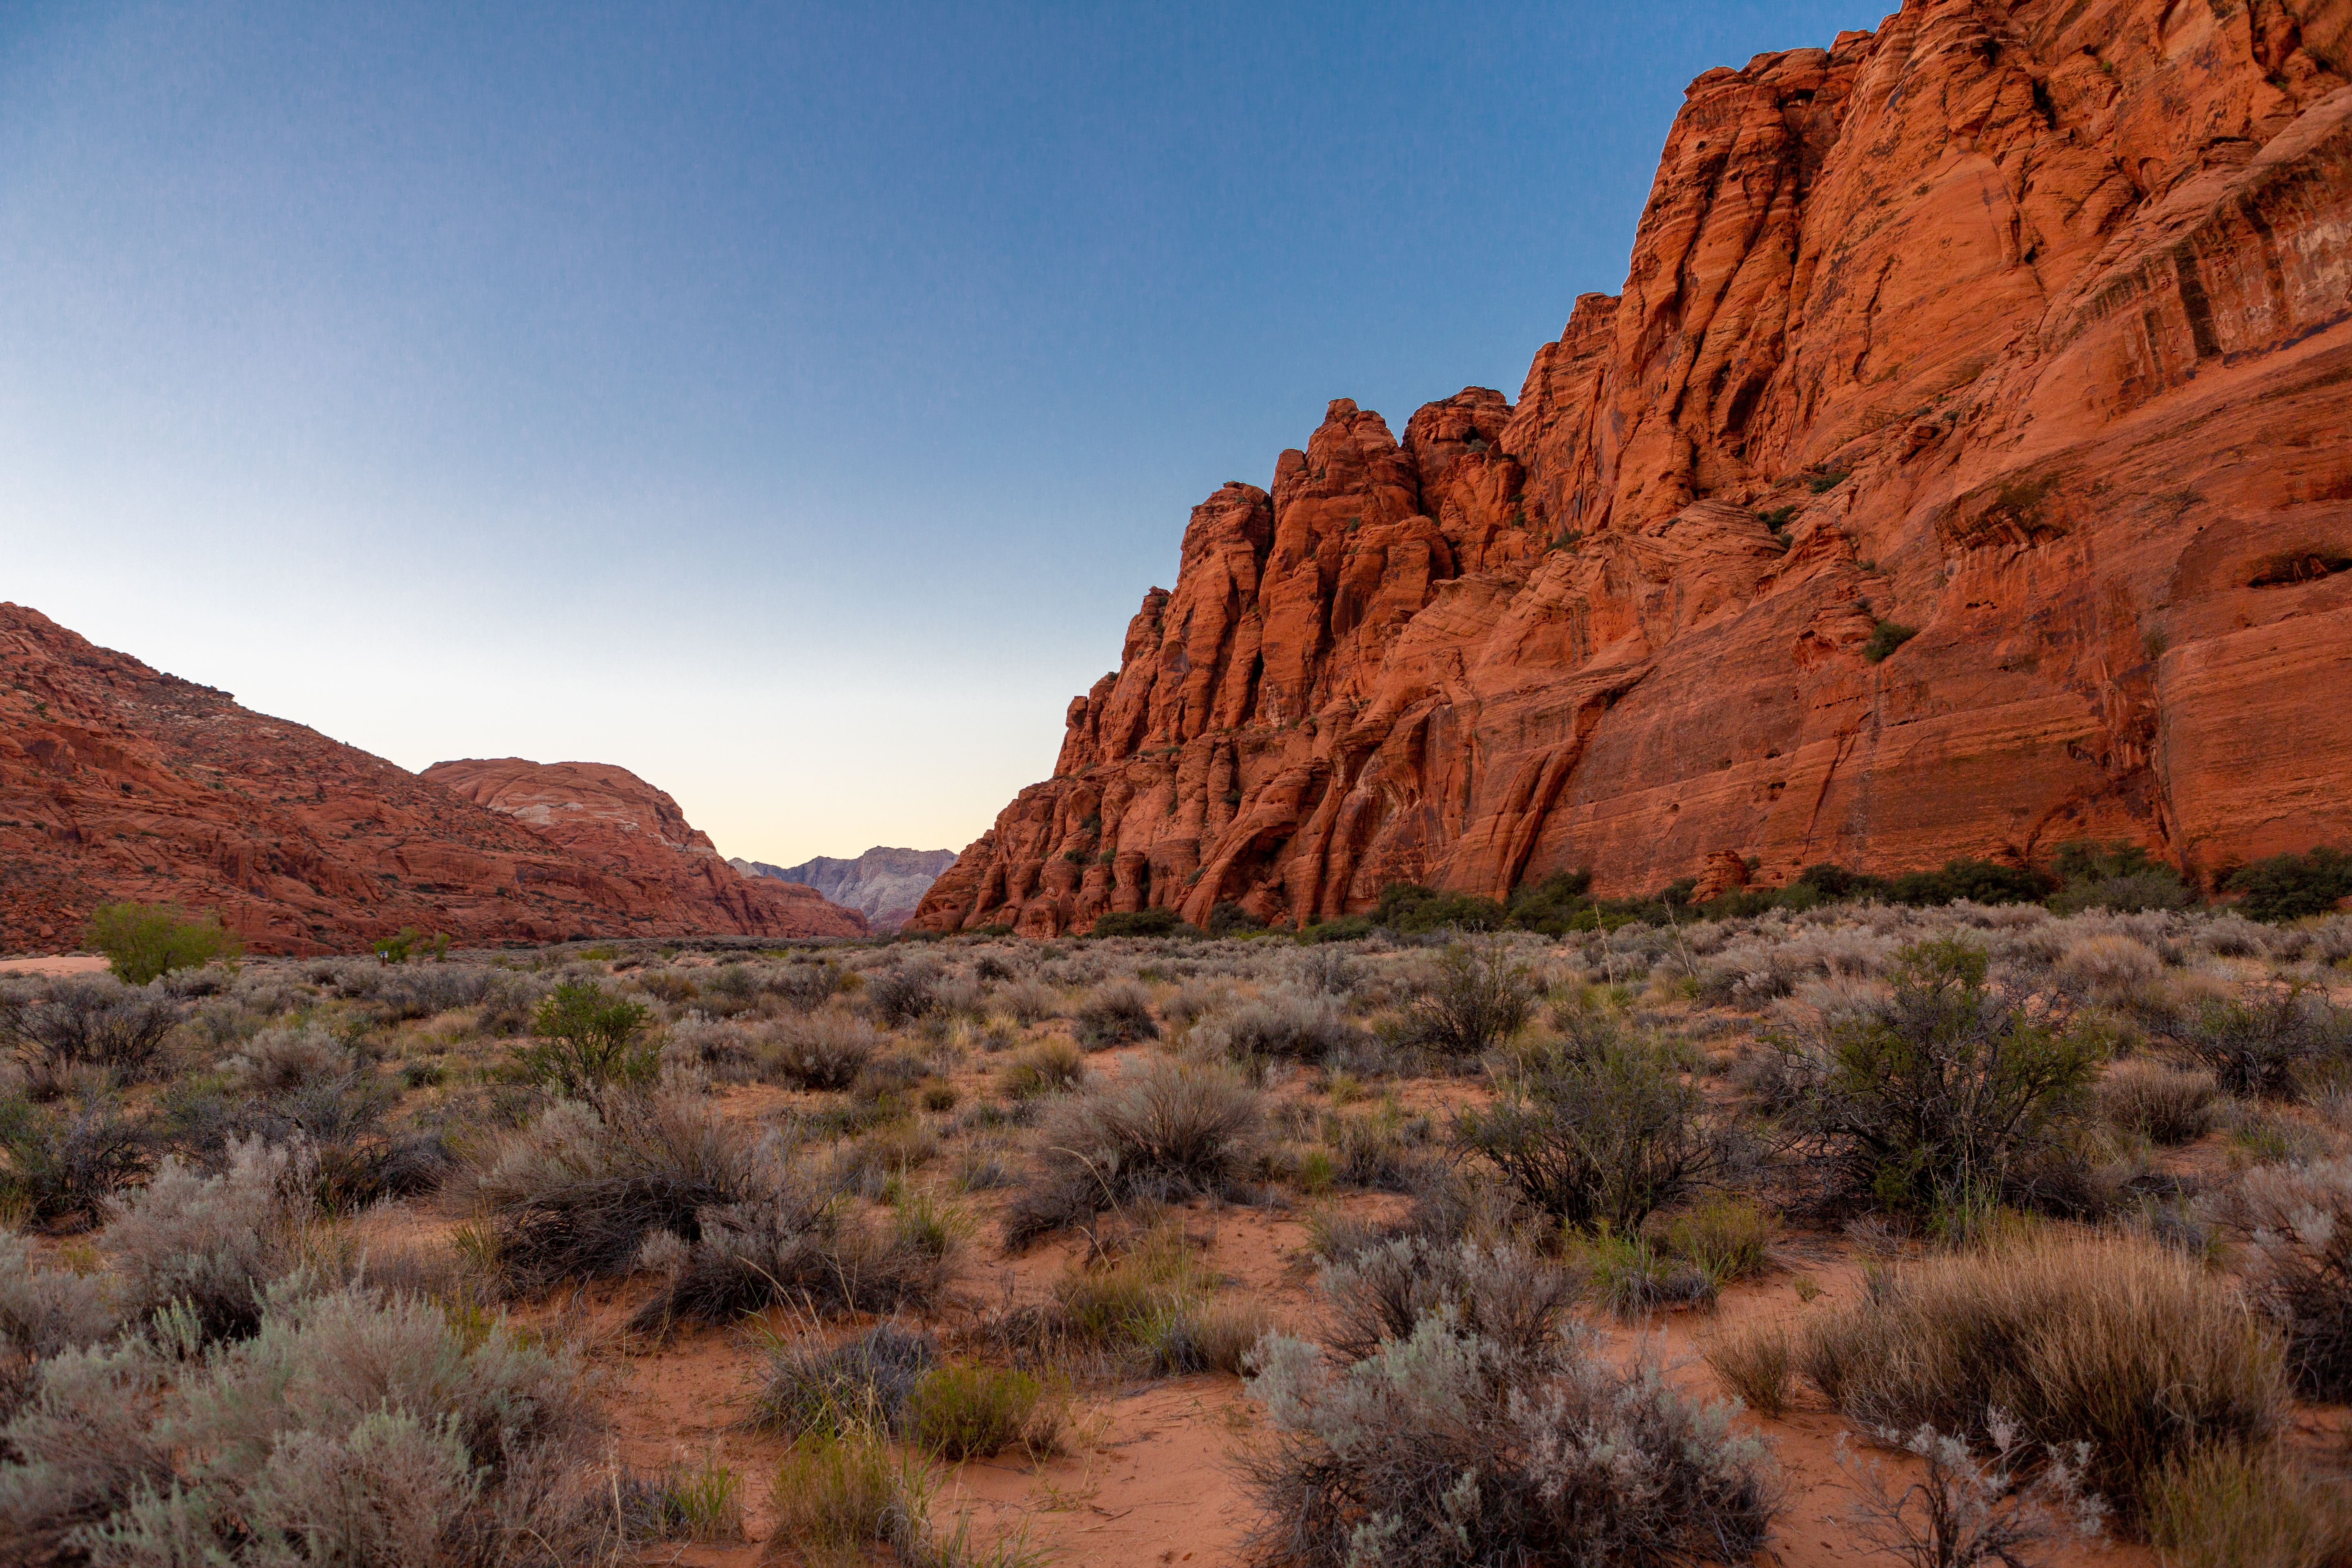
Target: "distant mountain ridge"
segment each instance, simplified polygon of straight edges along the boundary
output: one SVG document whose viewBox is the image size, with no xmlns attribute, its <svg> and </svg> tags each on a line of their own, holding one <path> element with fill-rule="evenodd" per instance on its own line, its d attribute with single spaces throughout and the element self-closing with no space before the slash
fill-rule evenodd
<svg viewBox="0 0 2352 1568">
<path fill-rule="evenodd" d="M 958 858 L 956 850 L 923 850 L 877 846 L 853 858 L 818 857 L 789 868 L 736 858 L 729 863 L 747 876 L 761 876 L 812 887 L 832 902 L 858 910 L 877 930 L 894 930 L 911 916 L 934 880 Z"/>
</svg>

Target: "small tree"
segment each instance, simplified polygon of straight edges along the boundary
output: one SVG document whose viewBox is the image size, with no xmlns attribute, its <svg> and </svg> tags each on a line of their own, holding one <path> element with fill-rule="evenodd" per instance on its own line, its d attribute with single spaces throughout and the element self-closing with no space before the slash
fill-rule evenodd
<svg viewBox="0 0 2352 1568">
<path fill-rule="evenodd" d="M 149 905 L 125 901 L 102 905 L 94 911 L 84 931 L 83 945 L 107 956 L 113 973 L 129 984 L 143 984 L 172 970 L 200 967 L 216 959 L 233 957 L 243 951 L 238 937 L 222 926 L 215 912 L 191 917 L 174 903 Z"/>
<path fill-rule="evenodd" d="M 591 982 L 564 983 L 539 1002 L 531 1025 L 538 1042 L 522 1051 L 520 1060 L 529 1075 L 567 1096 L 595 1098 L 610 1086 L 646 1081 L 657 1070 L 657 1054 L 639 1043 L 649 1016 L 644 1005 L 608 994 Z"/>
</svg>

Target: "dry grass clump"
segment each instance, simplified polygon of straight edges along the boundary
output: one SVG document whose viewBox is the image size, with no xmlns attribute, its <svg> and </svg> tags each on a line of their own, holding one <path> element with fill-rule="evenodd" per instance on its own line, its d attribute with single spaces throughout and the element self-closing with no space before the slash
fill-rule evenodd
<svg viewBox="0 0 2352 1568">
<path fill-rule="evenodd" d="M 1717 1336 L 1702 1345 L 1703 1359 L 1728 1390 L 1739 1397 L 1749 1408 L 1777 1419 L 1787 1407 L 1797 1361 L 1796 1344 L 1784 1323 L 1755 1324 Z"/>
<path fill-rule="evenodd" d="M 581 1104 L 560 1103 L 495 1148 L 462 1194 L 478 1215 L 472 1243 L 511 1290 L 538 1291 L 563 1279 L 616 1277 L 632 1271 L 647 1236 L 663 1230 L 690 1240 L 699 1236 L 703 1211 L 731 1208 L 774 1195 L 782 1181 L 777 1154 L 709 1110 L 667 1100 L 615 1104 L 603 1119 Z"/>
<path fill-rule="evenodd" d="M 2256 1298 L 2284 1332 L 2289 1369 L 2298 1388 L 2312 1398 L 2340 1402 L 2352 1398 L 2352 1156 L 2299 1165 L 2268 1165 L 2247 1172 L 2225 1207 L 2230 1219 L 2248 1241 L 2247 1271 Z"/>
<path fill-rule="evenodd" d="M 850 1088 L 869 1061 L 887 1045 L 887 1038 L 865 1020 L 836 1011 L 815 1011 L 778 1020 L 760 1052 L 761 1077 L 803 1089 L 839 1090 Z"/>
<path fill-rule="evenodd" d="M 638 1332 L 660 1333 L 681 1322 L 724 1324 L 780 1302 L 826 1311 L 890 1311 L 929 1304 L 946 1281 L 956 1227 L 928 1205 L 903 1199 L 886 1226 L 857 1221 L 805 1180 L 788 1177 L 779 1192 L 759 1201 L 701 1212 L 691 1242 L 673 1232 L 656 1233 L 638 1251 L 639 1266 L 665 1276 L 666 1288 L 635 1314 L 630 1326 Z"/>
<path fill-rule="evenodd" d="M 1153 1016 L 1150 990 L 1131 979 L 1108 982 L 1091 992 L 1075 1014 L 1078 1043 L 1092 1051 L 1158 1038 L 1160 1030 Z"/>
<path fill-rule="evenodd" d="M 929 1335 L 887 1321 L 836 1344 L 814 1335 L 766 1337 L 766 1375 L 747 1423 L 754 1428 L 796 1437 L 813 1433 L 836 1436 L 861 1428 L 889 1432 L 903 1431 L 908 1405 L 922 1378 L 939 1363 L 939 1345 Z"/>
<path fill-rule="evenodd" d="M 1748 1562 L 1768 1539 L 1779 1499 L 1762 1444 L 1730 1431 L 1728 1406 L 1697 1405 L 1673 1390 L 1654 1366 L 1621 1373 L 1565 1338 L 1535 1354 L 1517 1353 L 1461 1326 L 1443 1309 L 1335 1374 L 1322 1349 L 1280 1334 L 1262 1344 L 1251 1392 L 1264 1402 L 1277 1439 L 1244 1463 L 1263 1517 L 1248 1545 L 1248 1561 L 1270 1568 L 1398 1568 L 1434 1563 L 1563 1564 L 1565 1568 Z"/>
<path fill-rule="evenodd" d="M 1982 1251 L 1927 1259 L 1882 1279 L 1864 1297 L 1811 1321 L 1799 1352 L 1805 1374 L 1854 1423 L 1873 1431 L 1931 1426 L 1947 1434 L 1979 1434 L 1987 1409 L 2005 1411 L 2033 1443 L 2091 1446 L 2088 1474 L 2094 1489 L 2128 1507 L 2137 1502 L 2165 1464 L 2209 1445 L 2263 1439 L 2277 1422 L 2284 1388 L 2281 1348 L 2232 1288 L 2188 1259 L 2137 1237 L 2032 1234 Z"/>
<path fill-rule="evenodd" d="M 1007 1098 L 1019 1101 L 1076 1089 L 1085 1079 L 1087 1069 L 1084 1055 L 1072 1042 L 1057 1038 L 1049 1038 L 1016 1054 L 997 1073 L 997 1088 Z"/>
<path fill-rule="evenodd" d="M 1364 1042 L 1364 1032 L 1347 1018 L 1339 1003 L 1328 995 L 1310 995 L 1281 989 L 1211 1015 L 1193 1027 L 1189 1039 L 1194 1051 L 1248 1064 L 1278 1059 L 1320 1061 L 1347 1052 Z"/>
<path fill-rule="evenodd" d="M 995 994 L 996 1003 L 1005 1015 L 1024 1026 L 1035 1025 L 1058 1016 L 1061 1002 L 1054 988 L 1034 976 L 1027 976 L 1005 985 Z"/>
<path fill-rule="evenodd" d="M 2212 1129 L 2219 1089 L 2211 1073 L 2201 1070 L 2185 1071 L 2144 1058 L 2115 1063 L 2094 1087 L 2094 1101 L 2101 1117 L 2112 1125 L 2167 1147 L 2193 1142 Z"/>
<path fill-rule="evenodd" d="M 911 1391 L 907 1408 L 907 1428 L 913 1441 L 949 1461 L 991 1457 L 1015 1446 L 1034 1456 L 1053 1452 L 1059 1437 L 1059 1416 L 1041 1381 L 1024 1373 L 985 1366 L 940 1366 L 924 1375 Z"/>
<path fill-rule="evenodd" d="M 1191 1194 L 1240 1195 L 1259 1160 L 1262 1122 L 1256 1095 L 1222 1071 L 1162 1058 L 1135 1064 L 1116 1079 L 1097 1082 L 1055 1105 L 1040 1130 L 1034 1169 L 1005 1211 L 1005 1244 L 1015 1250 L 1055 1230 L 1090 1223 L 1097 1213 Z"/>
<path fill-rule="evenodd" d="M 2115 1003 L 2132 1000 L 2158 977 L 2162 965 L 2158 955 L 2145 944 L 2126 934 L 2110 932 L 2082 937 L 2068 945 L 2055 965 L 2055 973 L 2064 983 L 2095 1002 Z"/>
<path fill-rule="evenodd" d="M 254 1337 L 194 1363 L 173 1360 L 143 1341 L 44 1362 L 33 1397 L 0 1436 L 0 1533 L 39 1561 L 253 1565 L 318 1562 L 451 1568 L 583 1561 L 598 1549 L 602 1521 L 584 1470 L 595 1423 L 572 1361 L 493 1326 L 471 1332 L 425 1301 L 349 1289 L 316 1294 L 274 1290 Z"/>
<path fill-rule="evenodd" d="M 1370 1356 L 1382 1343 L 1409 1338 L 1418 1321 L 1444 1310 L 1462 1331 L 1480 1335 L 1515 1355 L 1538 1355 L 1561 1334 L 1563 1320 L 1580 1294 L 1582 1281 L 1566 1268 L 1507 1242 L 1487 1246 L 1470 1240 L 1449 1244 L 1406 1237 L 1370 1243 L 1325 1266 L 1319 1280 L 1332 1305 L 1327 1341 L 1335 1351 L 1353 1361 Z"/>
<path fill-rule="evenodd" d="M 2341 1489 L 2305 1476 L 2275 1446 L 2251 1447 L 2225 1446 L 2204 1449 L 2168 1464 L 2147 1500 L 2146 1522 L 2150 1541 L 2176 1568 L 2335 1568 L 2352 1560 L 2352 1499 Z"/>
</svg>

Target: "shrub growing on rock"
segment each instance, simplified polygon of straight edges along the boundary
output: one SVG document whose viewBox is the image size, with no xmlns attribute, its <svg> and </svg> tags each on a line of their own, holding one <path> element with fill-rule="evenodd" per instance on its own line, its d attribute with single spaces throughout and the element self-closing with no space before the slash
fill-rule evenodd
<svg viewBox="0 0 2352 1568">
<path fill-rule="evenodd" d="M 2242 894 L 2239 908 L 2252 920 L 2280 921 L 2329 913 L 2344 900 L 2352 897 L 2352 854 L 2322 847 L 2302 854 L 2284 854 L 2255 861 L 2232 872 L 2223 883 L 2224 890 Z"/>
</svg>

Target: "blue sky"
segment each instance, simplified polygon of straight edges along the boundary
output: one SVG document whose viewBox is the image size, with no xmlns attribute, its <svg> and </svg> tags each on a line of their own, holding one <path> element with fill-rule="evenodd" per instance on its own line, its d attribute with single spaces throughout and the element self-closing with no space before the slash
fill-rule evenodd
<svg viewBox="0 0 2352 1568">
<path fill-rule="evenodd" d="M 89 637 L 415 768 L 467 754 L 618 762 L 670 791 L 726 852 L 783 862 L 883 844 L 961 847 L 1053 763 L 1066 701 L 1110 667 L 1141 593 L 1171 579 L 1188 508 L 1229 478 L 1260 483 L 1343 395 L 1390 417 L 1473 384 L 1517 394 L 1529 359 L 1583 290 L 1613 290 L 1681 89 L 1700 70 L 1878 23 L 1882 4 L 964 5 L 19 4 L 0 10 L 0 591 Z"/>
</svg>

